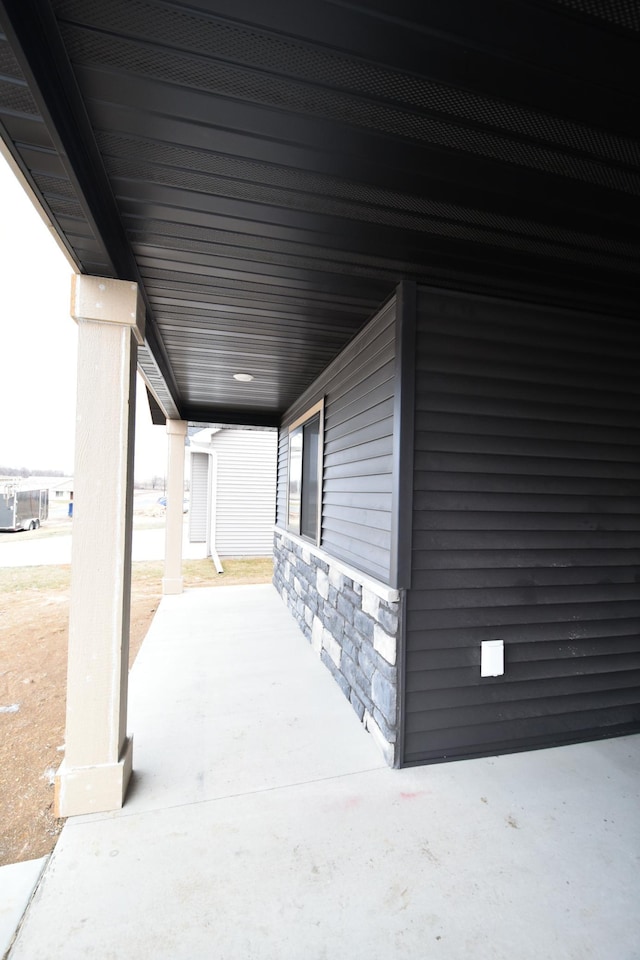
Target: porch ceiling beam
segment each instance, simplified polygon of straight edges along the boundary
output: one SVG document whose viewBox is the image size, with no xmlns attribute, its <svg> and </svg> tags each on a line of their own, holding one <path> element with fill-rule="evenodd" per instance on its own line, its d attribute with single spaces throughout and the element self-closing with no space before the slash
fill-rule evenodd
<svg viewBox="0 0 640 960">
<path fill-rule="evenodd" d="M 222 423 L 231 425 L 276 427 L 280 425 L 281 417 L 279 413 L 266 411 L 262 408 L 252 408 L 203 406 L 185 404 L 184 410 L 184 419 L 193 422 L 208 423 Z"/>
</svg>

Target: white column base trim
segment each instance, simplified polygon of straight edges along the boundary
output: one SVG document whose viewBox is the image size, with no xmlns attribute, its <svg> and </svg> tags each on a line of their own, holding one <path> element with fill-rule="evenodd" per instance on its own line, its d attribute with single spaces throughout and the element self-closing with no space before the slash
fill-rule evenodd
<svg viewBox="0 0 640 960">
<path fill-rule="evenodd" d="M 170 595 L 181 594 L 183 591 L 183 577 L 177 578 L 162 578 L 162 591 L 164 595 Z"/>
<path fill-rule="evenodd" d="M 101 812 L 113 811 L 122 807 L 132 770 L 133 737 L 128 737 L 125 742 L 121 757 L 117 763 L 72 768 L 64 759 L 55 777 L 54 812 L 56 817 L 66 817 Z"/>
</svg>

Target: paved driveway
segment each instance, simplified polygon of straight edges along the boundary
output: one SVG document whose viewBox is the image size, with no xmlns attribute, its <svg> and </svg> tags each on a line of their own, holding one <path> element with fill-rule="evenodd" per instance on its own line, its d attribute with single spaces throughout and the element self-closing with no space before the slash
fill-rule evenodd
<svg viewBox="0 0 640 960">
<path fill-rule="evenodd" d="M 40 537 L 23 537 L 21 533 L 0 534 L 0 567 L 16 567 L 65 564 L 71 564 L 71 534 L 63 534 L 48 537 L 44 529 Z M 164 556 L 165 529 L 161 527 L 149 529 L 134 529 L 132 551 L 132 560 L 137 561 L 163 560 Z M 188 525 L 185 521 L 183 547 L 183 557 L 188 558 L 198 558 L 204 556 L 204 544 L 189 544 L 188 539 Z"/>
</svg>

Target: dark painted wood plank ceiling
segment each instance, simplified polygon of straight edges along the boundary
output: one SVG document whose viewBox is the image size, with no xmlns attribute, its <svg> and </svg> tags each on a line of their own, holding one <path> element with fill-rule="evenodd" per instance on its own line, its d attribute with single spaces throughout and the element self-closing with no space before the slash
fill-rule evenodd
<svg viewBox="0 0 640 960">
<path fill-rule="evenodd" d="M 82 272 L 140 281 L 148 310 L 148 340 L 139 359 L 147 381 L 169 415 L 202 421 L 272 423 L 356 333 L 401 279 L 624 316 L 637 314 L 640 201 L 640 15 L 635 3 L 592 0 L 484 0 L 368 0 L 362 3 L 280 0 L 0 0 L 0 132 Z M 235 372 L 252 373 L 251 384 L 233 381 Z"/>
</svg>

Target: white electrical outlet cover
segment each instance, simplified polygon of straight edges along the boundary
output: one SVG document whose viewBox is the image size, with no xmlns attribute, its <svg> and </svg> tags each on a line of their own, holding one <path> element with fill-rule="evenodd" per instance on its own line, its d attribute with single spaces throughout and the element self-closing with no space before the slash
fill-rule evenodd
<svg viewBox="0 0 640 960">
<path fill-rule="evenodd" d="M 481 641 L 481 677 L 499 676 L 504 674 L 504 640 L 496 640 Z"/>
</svg>

